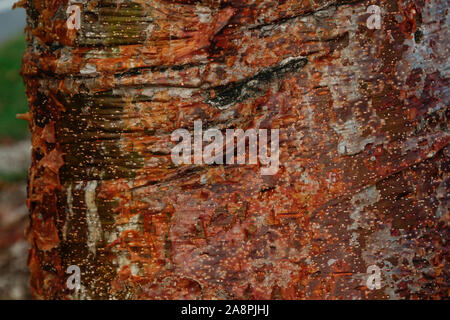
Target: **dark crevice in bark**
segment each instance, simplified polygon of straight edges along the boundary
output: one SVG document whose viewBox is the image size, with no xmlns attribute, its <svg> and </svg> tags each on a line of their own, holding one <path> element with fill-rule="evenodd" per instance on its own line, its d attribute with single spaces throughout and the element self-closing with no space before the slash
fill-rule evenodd
<svg viewBox="0 0 450 320">
<path fill-rule="evenodd" d="M 262 95 L 270 84 L 272 82 L 282 78 L 291 73 L 295 73 L 307 64 L 307 59 L 303 57 L 298 57 L 294 58 L 289 58 L 274 66 L 264 69 L 251 77 L 235 82 L 212 88 L 214 92 L 213 97 L 210 93 L 206 102 L 215 107 L 221 109 L 226 109 L 235 104 L 246 100 L 250 98 Z"/>
</svg>

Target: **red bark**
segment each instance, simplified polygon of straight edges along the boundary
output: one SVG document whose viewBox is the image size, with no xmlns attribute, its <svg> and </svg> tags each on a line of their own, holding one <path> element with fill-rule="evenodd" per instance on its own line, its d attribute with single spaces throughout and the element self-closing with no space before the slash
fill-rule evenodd
<svg viewBox="0 0 450 320">
<path fill-rule="evenodd" d="M 82 24 L 81 30 L 67 30 L 65 9 L 73 2 L 65 0 L 31 0 L 27 2 L 29 46 L 25 55 L 23 69 L 32 117 L 33 161 L 29 176 L 29 192 L 32 289 L 36 298 L 211 299 L 327 299 L 448 298 L 448 128 L 448 28 L 444 1 L 381 1 L 382 29 L 367 29 L 369 1 L 259 1 L 255 0 L 205 1 L 91 1 L 81 6 Z M 260 176 L 260 165 L 174 165 L 170 156 L 172 131 L 182 127 L 192 131 L 194 121 L 201 119 L 205 128 L 280 129 L 280 168 L 275 176 Z M 76 264 L 82 269 L 82 289 L 75 292 L 65 287 L 66 268 Z M 382 289 L 370 290 L 366 287 L 367 268 L 373 264 L 381 268 Z"/>
</svg>

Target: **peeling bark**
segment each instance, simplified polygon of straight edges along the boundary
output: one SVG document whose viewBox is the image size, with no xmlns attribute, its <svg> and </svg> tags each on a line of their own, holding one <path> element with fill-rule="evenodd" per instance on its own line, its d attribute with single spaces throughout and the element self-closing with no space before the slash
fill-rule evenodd
<svg viewBox="0 0 450 320">
<path fill-rule="evenodd" d="M 444 0 L 381 1 L 382 29 L 368 30 L 366 9 L 372 1 L 177 0 L 127 0 L 119 1 L 23 0 L 28 16 L 28 43 L 22 70 L 30 106 L 33 145 L 28 204 L 31 215 L 28 236 L 32 246 L 29 257 L 33 296 L 42 299 L 390 299 L 437 299 L 449 296 L 448 243 L 449 134 L 447 128 L 449 93 L 448 9 Z M 260 176 L 260 165 L 173 165 L 170 156 L 172 131 L 182 127 L 192 131 L 195 120 L 201 120 L 206 128 L 280 129 L 280 168 L 275 176 Z M 367 268 L 373 264 L 382 269 L 382 289 L 370 290 L 366 287 Z M 81 9 L 81 30 L 68 30 L 66 7 L 77 3 Z M 69 265 L 80 266 L 82 285 L 78 292 L 65 287 Z"/>
</svg>

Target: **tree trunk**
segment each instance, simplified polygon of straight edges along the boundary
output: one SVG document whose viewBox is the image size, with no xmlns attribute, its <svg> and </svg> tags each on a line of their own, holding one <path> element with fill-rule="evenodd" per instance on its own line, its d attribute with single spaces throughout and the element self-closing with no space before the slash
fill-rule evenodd
<svg viewBox="0 0 450 320">
<path fill-rule="evenodd" d="M 448 182 L 449 136 L 447 129 L 449 97 L 448 14 L 445 0 L 381 0 L 381 29 L 370 29 L 368 7 L 377 1 L 223 0 L 122 0 L 22 0 L 28 16 L 28 47 L 24 56 L 22 72 L 27 89 L 33 145 L 28 204 L 31 215 L 28 234 L 32 247 L 29 258 L 33 296 L 45 299 L 303 299 L 316 298 L 329 299 L 448 298 Z M 203 129 L 279 129 L 279 170 L 273 175 L 261 175 L 262 164 L 174 164 L 170 154 L 175 144 L 170 134 L 181 127 L 193 132 L 195 120 L 203 121 Z M 67 7 L 78 3 L 82 28 L 69 29 Z M 81 288 L 68 288 L 68 267 L 74 265 L 81 269 Z M 370 287 L 370 266 L 380 268 L 381 288 Z"/>
</svg>

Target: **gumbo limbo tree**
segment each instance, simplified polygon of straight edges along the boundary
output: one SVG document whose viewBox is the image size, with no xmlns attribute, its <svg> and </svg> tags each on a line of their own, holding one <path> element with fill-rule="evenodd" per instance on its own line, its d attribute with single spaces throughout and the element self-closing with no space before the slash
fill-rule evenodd
<svg viewBox="0 0 450 320">
<path fill-rule="evenodd" d="M 26 8 L 28 44 L 22 70 L 31 111 L 22 117 L 29 121 L 33 144 L 28 196 L 31 285 L 34 296 L 41 299 L 273 299 L 344 298 L 349 299 L 448 298 L 448 162 L 449 48 L 448 9 L 444 0 L 348 1 L 333 0 L 202 0 L 97 0 L 21 0 L 18 5 Z M 178 143 L 170 138 L 176 129 L 194 130 L 194 121 L 202 121 L 204 129 L 279 130 L 279 167 L 274 175 L 261 175 L 261 163 L 219 164 L 173 163 L 170 150 Z M 79 289 L 66 286 L 73 265 L 81 271 Z M 379 270 L 380 286 L 370 287 L 368 270 Z M 379 11 L 367 11 L 371 5 L 378 5 Z"/>
</svg>

